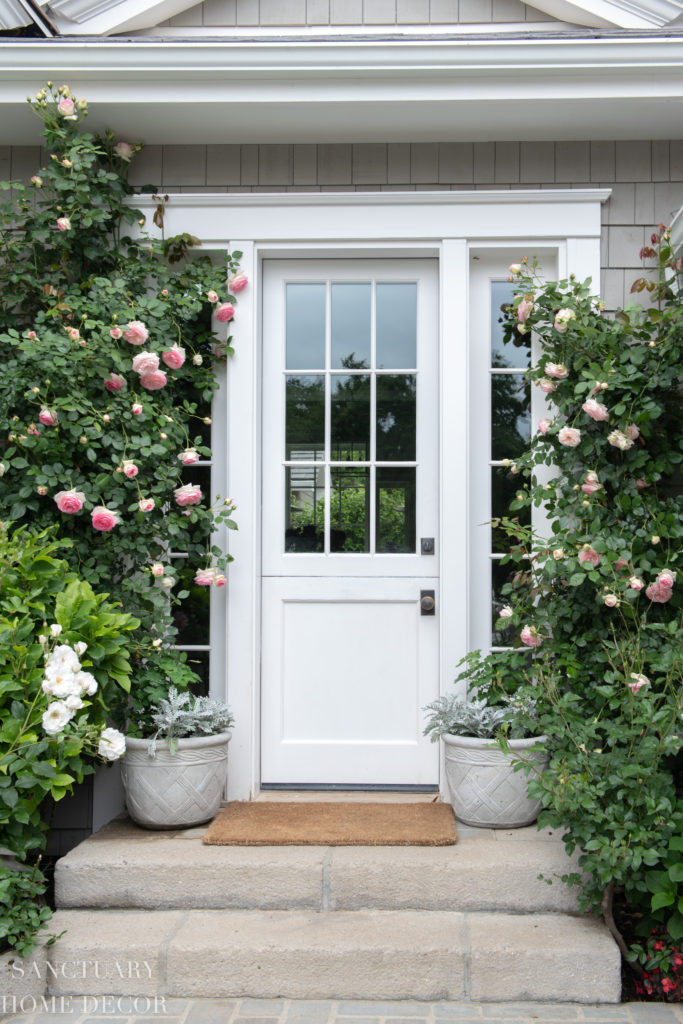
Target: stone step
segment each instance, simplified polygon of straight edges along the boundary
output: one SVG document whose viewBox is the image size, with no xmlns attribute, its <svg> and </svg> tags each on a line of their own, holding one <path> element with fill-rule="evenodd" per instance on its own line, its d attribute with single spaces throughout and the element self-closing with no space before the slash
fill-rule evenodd
<svg viewBox="0 0 683 1024">
<path fill-rule="evenodd" d="M 620 955 L 605 927 L 593 919 L 557 914 L 517 915 L 444 911 L 336 911 L 332 912 L 203 910 L 59 910 L 51 921 L 51 931 L 64 934 L 49 949 L 49 992 L 54 995 L 193 996 L 316 999 L 391 999 L 517 1001 L 618 1002 L 620 994 Z"/>
<path fill-rule="evenodd" d="M 492 911 L 515 913 L 577 913 L 576 892 L 561 882 L 561 875 L 577 870 L 575 860 L 568 858 L 558 837 L 529 828 L 511 831 L 465 830 L 455 847 L 214 847 L 201 844 L 202 828 L 171 833 L 146 831 L 119 820 L 75 848 L 56 864 L 56 899 L 60 908 L 152 908 L 341 911 L 373 910 Z"/>
</svg>

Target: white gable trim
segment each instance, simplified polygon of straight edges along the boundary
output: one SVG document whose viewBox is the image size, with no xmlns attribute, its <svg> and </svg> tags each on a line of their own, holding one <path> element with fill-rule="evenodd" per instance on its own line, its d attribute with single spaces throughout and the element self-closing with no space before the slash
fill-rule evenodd
<svg viewBox="0 0 683 1024">
<path fill-rule="evenodd" d="M 593 27 L 616 27 L 630 29 L 662 28 L 683 14 L 683 3 L 678 0 L 522 0 L 527 4 L 562 21 Z"/>
<path fill-rule="evenodd" d="M 39 6 L 45 9 L 45 13 L 50 22 L 64 35 L 89 35 L 98 36 L 149 28 L 196 5 L 199 0 L 38 0 Z M 31 20 L 44 27 L 38 14 L 32 11 L 30 5 L 16 0 L 0 0 L 0 27 L 9 28 L 30 24 Z"/>
</svg>

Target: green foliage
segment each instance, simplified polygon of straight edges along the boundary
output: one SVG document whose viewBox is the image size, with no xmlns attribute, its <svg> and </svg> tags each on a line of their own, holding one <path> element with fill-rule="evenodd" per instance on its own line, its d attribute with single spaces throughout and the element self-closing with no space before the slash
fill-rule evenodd
<svg viewBox="0 0 683 1024">
<path fill-rule="evenodd" d="M 538 823 L 562 830 L 568 850 L 580 849 L 580 873 L 566 879 L 581 886 L 582 907 L 599 913 L 606 894 L 622 889 L 633 902 L 650 901 L 646 873 L 664 862 L 672 836 L 681 836 L 683 807 L 677 796 L 676 758 L 681 746 L 681 667 L 683 660 L 681 549 L 683 526 L 680 465 L 683 458 L 683 422 L 680 394 L 683 336 L 680 263 L 671 249 L 667 232 L 661 229 L 647 255 L 657 256 L 657 278 L 650 289 L 658 307 L 646 310 L 631 304 L 610 318 L 590 292 L 590 281 L 542 282 L 533 263 L 512 268 L 520 290 L 505 317 L 506 340 L 513 343 L 520 330 L 536 334 L 542 354 L 528 376 L 550 397 L 547 414 L 527 449 L 503 474 L 516 473 L 516 495 L 508 518 L 497 524 L 510 540 L 502 564 L 510 564 L 510 582 L 502 589 L 509 606 L 506 621 L 529 648 L 531 683 L 526 690 L 538 700 L 540 729 L 549 736 L 550 768 L 529 783 L 530 793 L 545 804 Z M 531 507 L 543 510 L 551 536 L 538 537 L 519 520 Z"/>
<path fill-rule="evenodd" d="M 158 690 L 160 677 L 184 687 L 196 678 L 183 658 L 169 659 L 165 650 L 177 637 L 173 614 L 187 592 L 178 588 L 180 562 L 168 559 L 171 551 L 186 553 L 185 574 L 212 564 L 223 570 L 230 559 L 210 543 L 219 525 L 234 530 L 232 502 L 207 495 L 208 471 L 181 460 L 210 459 L 210 404 L 224 358 L 233 353 L 230 336 L 219 346 L 212 330 L 212 313 L 221 297 L 234 302 L 226 277 L 237 269 L 236 257 L 226 252 L 218 262 L 195 253 L 195 238 L 155 239 L 136 233 L 145 221 L 131 203 L 126 171 L 136 148 L 84 132 L 82 122 L 88 107 L 63 87 L 40 90 L 32 105 L 42 122 L 48 161 L 29 186 L 7 182 L 0 207 L 0 409 L 0 518 L 42 529 L 57 523 L 69 566 L 96 591 L 106 591 L 140 622 L 131 645 L 136 709 Z M 109 691 L 111 714 L 122 729 L 126 723 L 129 700 L 118 686 Z M 132 368 L 132 359 L 145 351 L 160 364 L 152 379 Z M 174 492 L 186 484 L 201 486 L 200 501 L 183 504 Z M 69 510 L 61 510 L 56 501 L 64 491 L 77 495 Z M 96 529 L 92 516 L 103 507 L 110 514 Z M 120 683 L 128 673 L 112 664 L 111 679 Z M 141 326 L 129 343 L 124 336 L 129 324 Z M 153 217 L 163 227 L 164 199 Z M 164 568 L 158 579 L 150 572 L 153 563 Z"/>
<path fill-rule="evenodd" d="M 3 908 L 3 914 L 0 920 L 0 953 L 12 947 L 21 958 L 27 956 L 35 946 L 37 934 L 41 931 L 52 916 L 50 909 L 43 901 L 47 880 L 36 864 L 31 869 L 23 870 L 0 867 L 0 904 Z"/>
<path fill-rule="evenodd" d="M 680 941 L 683 937 L 683 835 L 678 834 L 671 836 L 659 870 L 648 872 L 645 877 L 646 886 L 651 894 L 651 915 L 655 920 L 664 922 L 667 932 L 674 940 Z"/>
<path fill-rule="evenodd" d="M 462 700 L 452 694 L 442 696 L 426 706 L 424 710 L 430 712 L 423 734 L 430 735 L 431 742 L 436 742 L 442 735 L 469 736 L 484 738 L 494 738 L 498 736 L 514 739 L 526 738 L 531 734 L 526 725 L 518 725 L 516 718 L 521 709 L 527 719 L 534 717 L 534 709 L 529 700 L 525 701 L 522 710 L 512 697 L 505 706 L 493 706 L 484 700 Z"/>
</svg>

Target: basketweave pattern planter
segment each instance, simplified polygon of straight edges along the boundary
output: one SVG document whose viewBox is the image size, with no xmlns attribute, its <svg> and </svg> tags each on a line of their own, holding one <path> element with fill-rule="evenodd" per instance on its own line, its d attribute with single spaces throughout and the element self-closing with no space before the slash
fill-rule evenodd
<svg viewBox="0 0 683 1024">
<path fill-rule="evenodd" d="M 177 750 L 172 754 L 166 741 L 157 741 L 155 758 L 148 755 L 149 739 L 126 738 L 126 754 L 122 760 L 122 776 L 128 813 L 135 823 L 150 829 L 186 828 L 201 824 L 212 819 L 218 812 L 226 787 L 228 746 L 231 732 L 211 736 L 191 737 L 177 740 Z"/>
<path fill-rule="evenodd" d="M 481 827 L 516 828 L 531 824 L 536 820 L 541 807 L 541 801 L 528 799 L 527 784 L 529 777 L 523 770 L 514 771 L 514 762 L 523 759 L 534 763 L 534 772 L 540 772 L 548 764 L 548 757 L 543 749 L 533 749 L 545 742 L 546 737 L 509 741 L 510 753 L 504 753 L 492 739 L 444 735 L 446 776 L 451 796 L 451 802 L 456 818 L 463 823 Z"/>
</svg>

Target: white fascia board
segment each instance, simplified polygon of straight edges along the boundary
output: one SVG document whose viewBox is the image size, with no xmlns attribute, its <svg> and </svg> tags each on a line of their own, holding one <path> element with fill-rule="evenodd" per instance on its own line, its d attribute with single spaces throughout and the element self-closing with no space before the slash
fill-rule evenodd
<svg viewBox="0 0 683 1024">
<path fill-rule="evenodd" d="M 52 20 L 63 35 L 78 35 L 99 36 L 151 28 L 163 21 L 185 11 L 196 4 L 199 0 L 51 0 L 48 7 Z"/>
<path fill-rule="evenodd" d="M 677 253 L 683 246 L 683 207 L 681 207 L 672 220 L 670 226 L 671 246 Z"/>
<path fill-rule="evenodd" d="M 639 30 L 657 28 L 662 28 L 683 14 L 683 2 L 679 0 L 522 0 L 528 5 L 560 20 L 589 27 L 614 27 Z"/>
<path fill-rule="evenodd" d="M 331 246 L 337 252 L 343 245 L 371 239 L 395 248 L 396 244 L 417 240 L 428 246 L 440 243 L 444 237 L 462 237 L 501 244 L 508 240 L 547 238 L 549 224 L 554 237 L 599 238 L 601 230 L 601 205 L 610 197 L 611 189 L 557 190 L 425 192 L 313 193 L 171 194 L 164 213 L 164 232 L 167 237 L 190 229 L 208 247 L 223 247 L 230 239 L 248 238 L 261 247 L 272 246 L 268 254 L 275 255 L 279 245 L 312 246 L 317 254 Z M 128 204 L 144 213 L 150 233 L 158 234 L 151 221 L 159 200 L 146 195 L 132 197 Z"/>
</svg>

